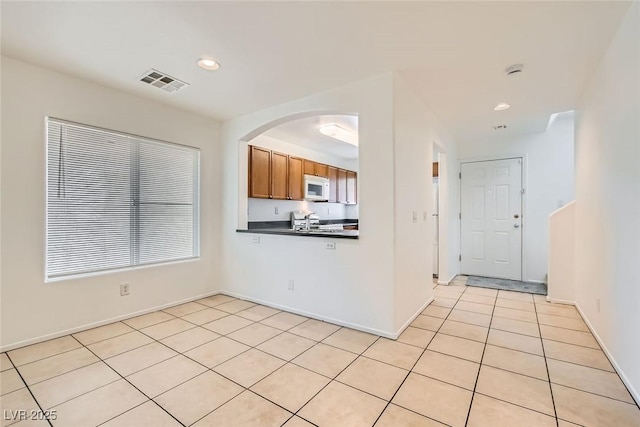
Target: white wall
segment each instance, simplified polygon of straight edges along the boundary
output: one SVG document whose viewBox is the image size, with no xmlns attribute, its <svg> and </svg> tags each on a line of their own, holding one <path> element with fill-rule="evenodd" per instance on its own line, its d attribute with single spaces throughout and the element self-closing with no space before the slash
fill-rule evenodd
<svg viewBox="0 0 640 427">
<path fill-rule="evenodd" d="M 418 100 L 396 75 L 384 74 L 229 121 L 224 124 L 225 166 L 224 265 L 224 283 L 232 294 L 387 336 L 394 336 L 431 297 L 432 205 L 431 161 L 433 141 L 442 139 L 444 145 L 450 145 L 455 162 L 455 145 Z M 247 164 L 247 142 L 271 123 L 301 113 L 357 113 L 359 118 L 359 135 L 358 200 L 360 238 L 356 240 L 260 235 L 260 244 L 253 243 L 251 234 L 234 232 L 236 228 L 246 226 Z M 326 250 L 325 242 L 336 241 L 336 250 Z M 294 291 L 287 290 L 290 279 L 294 281 Z M 413 223 L 413 211 L 417 211 L 417 221 Z"/>
<path fill-rule="evenodd" d="M 219 126 L 215 121 L 15 60 L 2 56 L 2 141 L 1 248 L 2 252 L 1 289 L 1 346 L 5 349 L 16 344 L 169 303 L 195 297 L 218 289 L 221 252 L 219 233 L 221 203 L 221 159 L 219 153 Z M 59 118 L 201 148 L 201 255 L 200 260 L 111 273 L 44 284 L 45 236 L 45 116 Z M 124 297 L 119 296 L 119 283 L 127 281 L 131 286 L 131 295 Z"/>
<path fill-rule="evenodd" d="M 407 321 L 433 296 L 432 276 L 433 272 L 433 215 L 434 211 L 432 169 L 434 141 L 437 137 L 435 131 L 437 122 L 400 76 L 396 75 L 394 79 L 394 150 L 395 226 L 394 246 L 395 252 L 395 285 L 394 290 L 395 312 L 395 327 L 397 331 L 405 326 Z"/>
<path fill-rule="evenodd" d="M 552 213 L 549 217 L 549 239 L 548 262 L 548 298 L 553 302 L 557 302 L 570 303 L 575 302 L 575 209 L 576 203 L 573 201 Z"/>
<path fill-rule="evenodd" d="M 378 333 L 389 335 L 394 333 L 393 304 L 393 226 L 394 216 L 393 199 L 393 109 L 392 100 L 393 82 L 391 73 L 371 78 L 244 116 L 225 122 L 223 129 L 224 153 L 224 210 L 223 214 L 224 278 L 225 288 L 234 294 Z M 234 231 L 247 225 L 247 141 L 266 130 L 266 126 L 285 117 L 306 113 L 312 115 L 319 112 L 334 114 L 358 114 L 360 147 L 358 173 L 360 238 L 356 240 L 267 235 L 260 235 L 260 244 L 252 243 L 252 235 Z M 324 249 L 327 241 L 336 241 L 336 250 Z M 294 280 L 294 292 L 287 289 L 289 280 Z"/>
<path fill-rule="evenodd" d="M 548 228 L 548 214 L 574 199 L 574 113 L 568 112 L 559 114 L 549 127 L 546 132 L 519 136 L 497 136 L 489 140 L 467 141 L 459 144 L 460 163 L 469 160 L 484 160 L 515 157 L 524 157 L 524 186 L 526 191 L 523 200 L 524 205 L 523 216 L 523 281 L 546 282 L 547 268 Z"/>
<path fill-rule="evenodd" d="M 586 87 L 577 110 L 576 137 L 576 300 L 579 306 L 614 359 L 635 396 L 637 402 L 640 398 L 640 342 L 638 328 L 640 324 L 640 224 L 640 116 L 640 4 L 634 2 L 598 68 Z M 600 299 L 600 311 L 597 303 Z"/>
</svg>

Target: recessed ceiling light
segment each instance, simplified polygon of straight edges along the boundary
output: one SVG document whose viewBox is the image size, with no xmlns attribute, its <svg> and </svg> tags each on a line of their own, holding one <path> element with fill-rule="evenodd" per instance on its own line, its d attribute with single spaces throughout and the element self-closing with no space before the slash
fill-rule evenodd
<svg viewBox="0 0 640 427">
<path fill-rule="evenodd" d="M 342 127 L 334 123 L 330 123 L 322 126 L 319 129 L 320 133 L 335 139 L 348 143 L 352 145 L 358 146 L 358 135 L 349 130 Z"/>
<path fill-rule="evenodd" d="M 219 69 L 220 67 L 220 63 L 211 58 L 203 57 L 198 59 L 197 64 L 202 68 L 209 71 L 215 71 Z"/>
<path fill-rule="evenodd" d="M 509 104 L 505 102 L 499 102 L 494 108 L 495 111 L 502 111 L 510 108 L 510 104 Z"/>
</svg>

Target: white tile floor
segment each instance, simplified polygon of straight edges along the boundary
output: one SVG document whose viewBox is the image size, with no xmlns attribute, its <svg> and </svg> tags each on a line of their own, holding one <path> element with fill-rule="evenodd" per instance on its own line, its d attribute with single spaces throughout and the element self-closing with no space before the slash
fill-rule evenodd
<svg viewBox="0 0 640 427">
<path fill-rule="evenodd" d="M 574 307 L 550 304 L 538 296 L 465 286 L 464 277 L 447 286 L 435 286 L 435 301 L 394 341 L 220 295 L 0 354 L 2 426 L 156 426 L 387 426 L 640 426 L 640 411 Z M 56 411 L 50 421 L 12 421 L 17 410 Z"/>
</svg>

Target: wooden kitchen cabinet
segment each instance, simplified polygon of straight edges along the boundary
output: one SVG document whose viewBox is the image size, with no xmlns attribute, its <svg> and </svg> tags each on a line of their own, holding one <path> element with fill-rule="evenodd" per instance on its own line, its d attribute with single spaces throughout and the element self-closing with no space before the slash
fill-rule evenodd
<svg viewBox="0 0 640 427">
<path fill-rule="evenodd" d="M 329 166 L 325 164 L 316 163 L 315 166 L 315 175 L 321 177 L 328 178 L 329 176 L 328 172 Z"/>
<path fill-rule="evenodd" d="M 347 203 L 347 171 L 343 169 L 338 169 L 337 201 L 340 203 Z"/>
<path fill-rule="evenodd" d="M 330 185 L 329 196 L 328 201 L 334 203 L 338 201 L 337 195 L 338 185 L 338 168 L 332 166 L 328 166 L 328 176 Z"/>
<path fill-rule="evenodd" d="M 357 174 L 352 171 L 346 171 L 346 194 L 347 204 L 357 204 Z"/>
<path fill-rule="evenodd" d="M 315 162 L 308 160 L 305 159 L 303 162 L 303 170 L 305 175 L 315 175 Z"/>
<path fill-rule="evenodd" d="M 304 200 L 304 174 L 329 178 L 329 202 L 351 204 L 357 204 L 357 173 L 325 164 L 318 163 L 305 159 L 255 146 L 249 145 L 249 171 L 248 194 L 250 198 L 260 198 Z"/>
<path fill-rule="evenodd" d="M 288 174 L 289 156 L 286 154 L 280 153 L 273 151 L 271 154 L 271 198 L 276 199 L 289 199 L 289 189 Z"/>
<path fill-rule="evenodd" d="M 269 150 L 254 146 L 250 146 L 249 155 L 249 197 L 258 198 L 269 198 L 271 194 L 271 151 Z"/>
<path fill-rule="evenodd" d="M 328 178 L 328 165 L 317 163 L 313 161 L 308 160 L 304 159 L 304 174 L 309 175 L 318 176 Z"/>
<path fill-rule="evenodd" d="M 289 199 L 294 200 L 303 200 L 304 196 L 303 191 L 303 166 L 304 160 L 300 158 L 289 156 L 288 159 L 288 168 L 289 172 L 288 177 L 288 181 Z"/>
</svg>

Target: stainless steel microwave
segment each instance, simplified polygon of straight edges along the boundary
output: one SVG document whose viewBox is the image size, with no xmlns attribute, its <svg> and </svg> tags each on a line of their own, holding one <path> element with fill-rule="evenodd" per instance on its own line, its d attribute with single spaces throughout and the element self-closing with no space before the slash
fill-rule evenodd
<svg viewBox="0 0 640 427">
<path fill-rule="evenodd" d="M 329 190 L 330 186 L 328 178 L 321 177 L 310 175 L 304 175 L 304 199 L 314 201 L 327 201 L 329 198 Z"/>
</svg>

